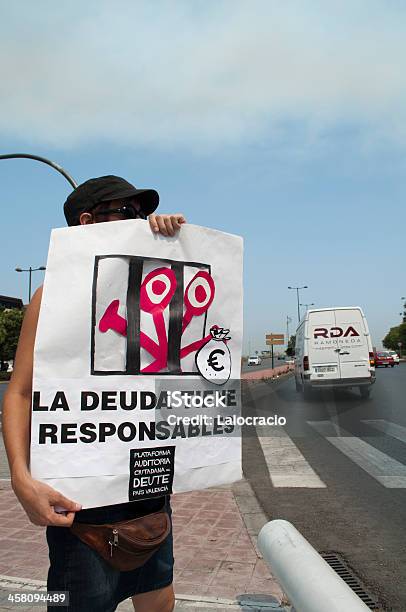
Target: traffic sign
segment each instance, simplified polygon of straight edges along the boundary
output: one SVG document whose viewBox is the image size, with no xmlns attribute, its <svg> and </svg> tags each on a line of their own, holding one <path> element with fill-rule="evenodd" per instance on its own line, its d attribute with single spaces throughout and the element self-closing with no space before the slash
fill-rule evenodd
<svg viewBox="0 0 406 612">
<path fill-rule="evenodd" d="M 282 345 L 285 343 L 284 340 L 284 334 L 266 334 L 266 344 L 269 345 Z"/>
<path fill-rule="evenodd" d="M 274 366 L 274 348 L 273 350 L 274 345 L 283 345 L 284 343 L 284 334 L 266 334 L 266 343 L 267 345 L 271 345 L 271 349 L 272 369 Z"/>
</svg>

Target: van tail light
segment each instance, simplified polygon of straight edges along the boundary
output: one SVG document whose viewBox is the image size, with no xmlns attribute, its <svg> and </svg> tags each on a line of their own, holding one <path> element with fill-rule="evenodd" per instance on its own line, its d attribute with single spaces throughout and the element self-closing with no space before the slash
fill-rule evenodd
<svg viewBox="0 0 406 612">
<path fill-rule="evenodd" d="M 374 354 L 373 352 L 369 352 L 369 360 L 370 366 L 375 366 L 375 361 Z"/>
<path fill-rule="evenodd" d="M 304 371 L 308 371 L 309 369 L 309 358 L 308 356 L 304 356 L 303 359 L 303 367 Z"/>
</svg>

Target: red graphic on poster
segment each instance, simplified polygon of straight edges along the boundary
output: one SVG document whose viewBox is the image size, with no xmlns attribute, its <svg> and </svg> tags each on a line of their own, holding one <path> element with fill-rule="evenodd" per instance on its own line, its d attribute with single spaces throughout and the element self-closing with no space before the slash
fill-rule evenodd
<svg viewBox="0 0 406 612">
<path fill-rule="evenodd" d="M 168 350 L 168 340 L 164 316 L 164 311 L 169 305 L 177 289 L 176 275 L 170 267 L 160 267 L 148 273 L 142 282 L 140 289 L 139 306 L 140 310 L 152 316 L 157 338 L 157 342 L 144 332 L 140 330 L 140 347 L 146 350 L 154 359 L 150 364 L 142 369 L 140 373 L 157 373 L 167 368 Z M 200 317 L 207 312 L 215 297 L 215 283 L 207 271 L 202 270 L 196 273 L 187 286 L 183 296 L 184 310 L 182 322 L 182 335 L 194 317 Z M 127 320 L 118 313 L 120 302 L 116 299 L 109 304 L 99 322 L 99 331 L 105 333 L 112 330 L 123 336 L 127 336 Z M 213 338 L 212 332 L 180 348 L 180 360 L 192 353 L 198 351 Z M 211 332 L 218 327 L 213 326 Z"/>
</svg>

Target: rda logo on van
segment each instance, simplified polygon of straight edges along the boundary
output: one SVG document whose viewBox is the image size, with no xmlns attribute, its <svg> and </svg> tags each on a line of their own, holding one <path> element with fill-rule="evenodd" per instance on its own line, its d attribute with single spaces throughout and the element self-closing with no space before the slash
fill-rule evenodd
<svg viewBox="0 0 406 612">
<path fill-rule="evenodd" d="M 344 329 L 340 327 L 322 328 L 322 327 L 314 329 L 314 339 L 321 338 L 339 338 L 343 337 L 343 338 L 356 336 L 360 335 L 353 326 L 349 326 L 344 332 Z"/>
</svg>

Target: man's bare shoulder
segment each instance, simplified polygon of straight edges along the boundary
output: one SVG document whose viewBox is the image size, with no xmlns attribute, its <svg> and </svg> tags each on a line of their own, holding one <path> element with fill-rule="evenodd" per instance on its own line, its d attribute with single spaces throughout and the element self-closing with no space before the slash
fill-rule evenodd
<svg viewBox="0 0 406 612">
<path fill-rule="evenodd" d="M 26 309 L 25 316 L 25 320 L 36 321 L 38 318 L 40 308 L 42 299 L 43 287 L 44 286 L 40 286 L 34 293 L 31 300 Z"/>
<path fill-rule="evenodd" d="M 43 291 L 43 285 L 37 288 L 37 289 L 34 293 L 31 300 L 30 305 L 33 304 L 38 304 L 40 305 L 41 303 Z"/>
</svg>

